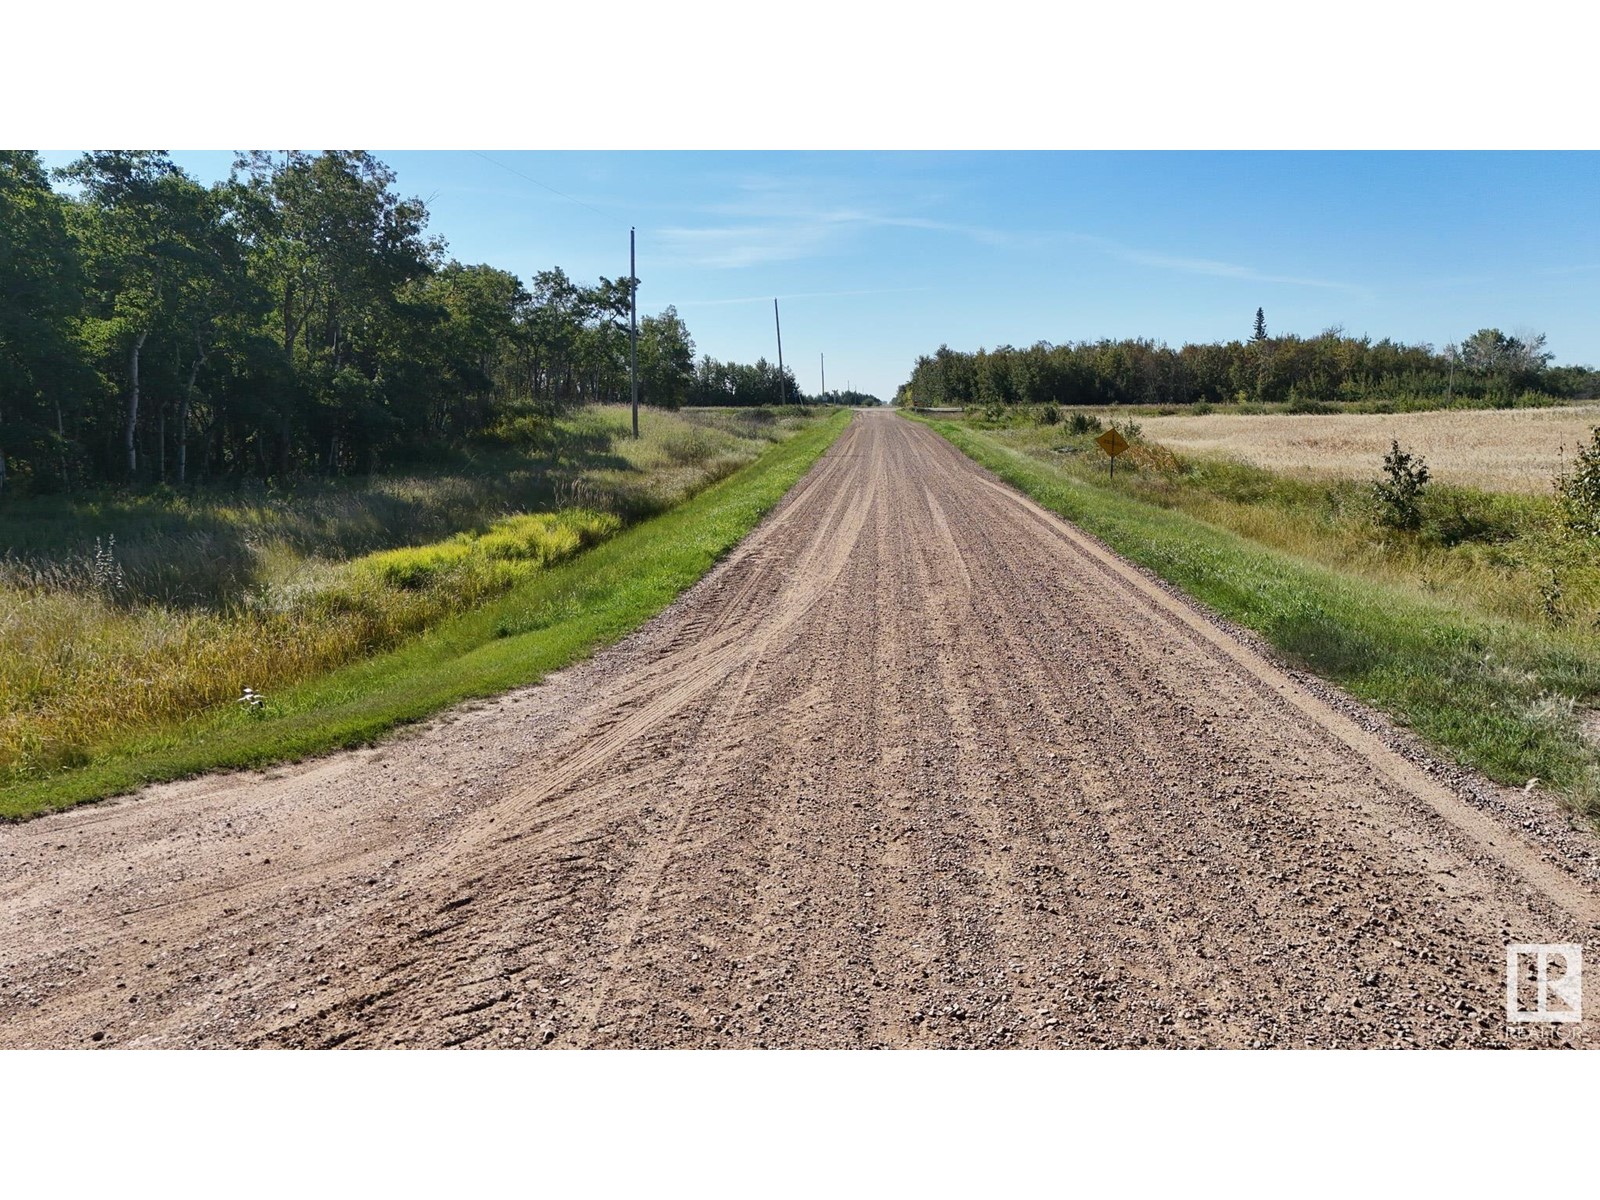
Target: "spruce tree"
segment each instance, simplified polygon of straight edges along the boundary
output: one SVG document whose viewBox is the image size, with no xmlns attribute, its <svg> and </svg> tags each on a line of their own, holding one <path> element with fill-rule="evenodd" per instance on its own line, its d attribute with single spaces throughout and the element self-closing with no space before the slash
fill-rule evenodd
<svg viewBox="0 0 1600 1200">
<path fill-rule="evenodd" d="M 1253 340 L 1258 341 L 1266 340 L 1267 334 L 1263 309 L 1258 306 L 1255 316 L 1253 335 Z"/>
</svg>

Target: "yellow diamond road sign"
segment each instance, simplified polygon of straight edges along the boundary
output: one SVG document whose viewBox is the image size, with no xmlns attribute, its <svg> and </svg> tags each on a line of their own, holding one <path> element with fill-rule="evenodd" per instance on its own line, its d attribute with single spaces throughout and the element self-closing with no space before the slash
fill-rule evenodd
<svg viewBox="0 0 1600 1200">
<path fill-rule="evenodd" d="M 1110 456 L 1114 458 L 1122 454 L 1129 448 L 1129 444 L 1122 434 L 1113 428 L 1105 432 L 1095 439 L 1097 444 Z"/>
</svg>

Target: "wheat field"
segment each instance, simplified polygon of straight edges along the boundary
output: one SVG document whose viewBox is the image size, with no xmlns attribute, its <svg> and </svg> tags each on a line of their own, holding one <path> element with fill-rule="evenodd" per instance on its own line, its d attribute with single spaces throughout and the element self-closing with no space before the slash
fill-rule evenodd
<svg viewBox="0 0 1600 1200">
<path fill-rule="evenodd" d="M 1600 425 L 1600 403 L 1577 406 L 1499 410 L 1449 410 L 1394 414 L 1246 415 L 1221 413 L 1140 418 L 1144 435 L 1181 454 L 1230 458 L 1272 471 L 1301 476 L 1355 478 L 1375 477 L 1393 439 L 1423 457 L 1437 482 L 1501 492 L 1548 495 L 1555 472 Z"/>
</svg>

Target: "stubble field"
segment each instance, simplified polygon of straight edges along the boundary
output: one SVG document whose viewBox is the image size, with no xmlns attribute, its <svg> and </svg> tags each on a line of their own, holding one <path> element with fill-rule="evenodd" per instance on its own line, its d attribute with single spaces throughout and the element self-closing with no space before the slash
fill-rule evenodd
<svg viewBox="0 0 1600 1200">
<path fill-rule="evenodd" d="M 1600 423 L 1600 404 L 1545 408 L 1452 410 L 1388 414 L 1274 414 L 1248 415 L 1220 413 L 1139 418 L 1145 435 L 1182 455 L 1231 458 L 1270 471 L 1319 478 L 1369 478 L 1394 439 L 1424 458 L 1437 482 L 1497 492 L 1549 495 L 1554 474 Z"/>
</svg>

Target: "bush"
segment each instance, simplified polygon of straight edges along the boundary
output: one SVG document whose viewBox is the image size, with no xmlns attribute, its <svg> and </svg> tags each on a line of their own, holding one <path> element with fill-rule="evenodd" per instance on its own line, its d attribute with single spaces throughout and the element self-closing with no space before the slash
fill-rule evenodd
<svg viewBox="0 0 1600 1200">
<path fill-rule="evenodd" d="M 1508 538 L 1512 531 L 1502 530 L 1478 498 L 1466 496 L 1458 492 L 1448 492 L 1440 503 L 1434 505 L 1427 522 L 1430 539 L 1445 547 L 1451 547 L 1470 542 L 1489 542 L 1497 537 Z"/>
<path fill-rule="evenodd" d="M 1572 464 L 1562 469 L 1555 481 L 1556 499 L 1564 524 L 1574 532 L 1586 537 L 1600 537 L 1600 426 L 1596 426 L 1591 444 L 1580 448 Z"/>
<path fill-rule="evenodd" d="M 1045 403 L 1038 411 L 1038 421 L 1041 425 L 1053 426 L 1059 423 L 1061 419 L 1060 409 L 1053 403 Z"/>
<path fill-rule="evenodd" d="M 1392 440 L 1392 449 L 1385 457 L 1383 467 L 1386 476 L 1373 484 L 1374 497 L 1378 504 L 1380 522 L 1388 527 L 1405 531 L 1415 531 L 1422 525 L 1421 498 L 1430 475 L 1428 468 L 1422 459 L 1400 448 L 1397 440 Z"/>
<path fill-rule="evenodd" d="M 1093 432 L 1099 432 L 1103 427 L 1097 418 L 1074 410 L 1068 418 L 1068 431 L 1075 435 L 1084 435 Z"/>
<path fill-rule="evenodd" d="M 1121 421 L 1112 421 L 1112 427 L 1122 434 L 1130 443 L 1138 441 L 1142 435 L 1142 425 L 1131 418 L 1127 418 Z"/>
</svg>

